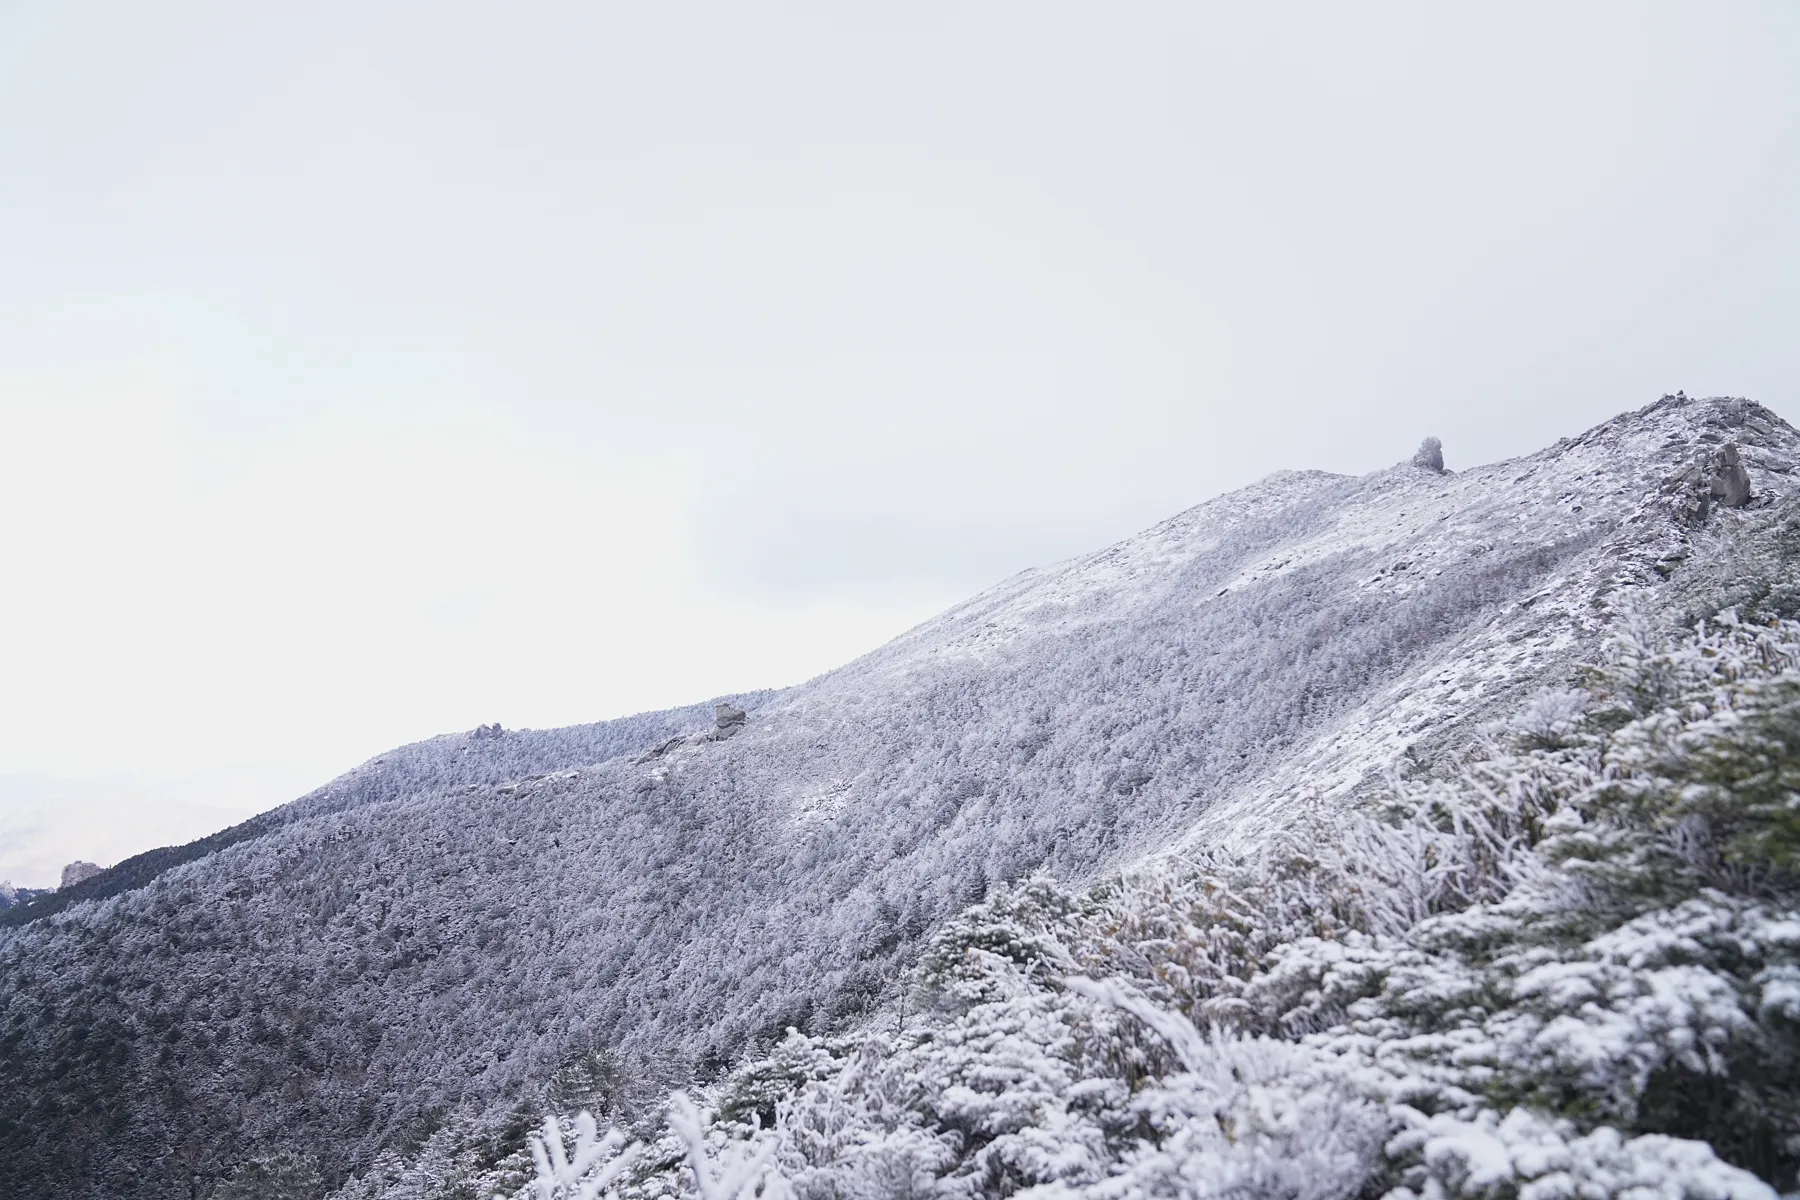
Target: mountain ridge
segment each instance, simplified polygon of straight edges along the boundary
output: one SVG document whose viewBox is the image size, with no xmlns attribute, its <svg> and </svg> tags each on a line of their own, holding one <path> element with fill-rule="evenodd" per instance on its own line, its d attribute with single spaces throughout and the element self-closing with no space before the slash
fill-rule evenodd
<svg viewBox="0 0 1800 1200">
<path fill-rule="evenodd" d="M 7 1027 L 0 1095 L 6 1185 L 20 1196 L 54 1184 L 122 1195 L 184 1195 L 189 1177 L 222 1178 L 254 1148 L 309 1144 L 338 1182 L 450 1123 L 498 1129 L 564 1064 L 596 1048 L 658 1079 L 716 1070 L 788 1028 L 838 1029 L 881 1006 L 929 931 L 995 886 L 1046 868 L 1074 881 L 1183 845 L 1264 838 L 1297 805 L 1347 802 L 1393 763 L 1450 754 L 1483 721 L 1569 670 L 1601 631 L 1605 597 L 1716 558 L 1715 532 L 1743 515 L 1711 503 L 1711 477 L 1694 465 L 1736 444 L 1759 506 L 1788 497 L 1800 435 L 1758 405 L 1670 397 L 1530 456 L 1450 474 L 1405 464 L 1361 478 L 1288 471 L 1193 508 L 1109 548 L 1005 581 L 834 672 L 760 699 L 736 736 L 523 774 L 466 780 L 451 767 L 468 734 L 418 744 L 418 776 L 375 772 L 289 805 L 278 827 L 0 935 Z"/>
</svg>

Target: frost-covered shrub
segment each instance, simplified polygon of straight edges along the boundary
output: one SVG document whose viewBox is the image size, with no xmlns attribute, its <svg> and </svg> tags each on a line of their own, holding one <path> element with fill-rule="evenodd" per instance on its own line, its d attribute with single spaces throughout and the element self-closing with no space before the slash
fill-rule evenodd
<svg viewBox="0 0 1800 1200">
<path fill-rule="evenodd" d="M 1503 1115 L 1484 1109 L 1468 1120 L 1445 1114 L 1430 1116 L 1400 1108 L 1408 1127 L 1387 1144 L 1388 1157 L 1400 1170 L 1405 1183 L 1387 1194 L 1387 1200 L 1590 1200 L 1665 1200 L 1775 1200 L 1775 1190 L 1755 1176 L 1720 1161 L 1705 1144 L 1655 1134 L 1629 1138 L 1605 1125 L 1581 1136 L 1572 1123 L 1520 1108 Z"/>
<path fill-rule="evenodd" d="M 614 1200 L 622 1194 L 694 1194 L 702 1200 L 791 1200 L 788 1181 L 770 1165 L 778 1144 L 768 1136 L 739 1136 L 699 1108 L 680 1091 L 670 1097 L 666 1113 L 667 1135 L 649 1150 L 614 1128 L 601 1135 L 594 1117 L 584 1110 L 575 1118 L 568 1138 L 553 1115 L 529 1143 L 536 1176 L 516 1200 Z M 644 1156 L 653 1160 L 650 1172 L 635 1169 Z M 684 1166 L 686 1189 L 678 1186 Z"/>
</svg>

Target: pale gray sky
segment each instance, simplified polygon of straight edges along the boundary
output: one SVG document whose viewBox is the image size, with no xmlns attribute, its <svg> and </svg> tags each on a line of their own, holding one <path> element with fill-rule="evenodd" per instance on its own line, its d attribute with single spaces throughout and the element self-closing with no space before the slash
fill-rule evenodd
<svg viewBox="0 0 1800 1200">
<path fill-rule="evenodd" d="M 70 857 L 108 861 L 276 803 L 393 744 L 490 720 L 540 726 L 590 720 L 816 674 L 1018 569 L 1090 549 L 1279 467 L 1370 471 L 1437 433 L 1452 467 L 1525 452 L 1669 391 L 1745 394 L 1800 417 L 1800 7 L 1790 3 L 949 5 L 0 2 L 0 868 L 0 877 L 42 884 Z"/>
</svg>

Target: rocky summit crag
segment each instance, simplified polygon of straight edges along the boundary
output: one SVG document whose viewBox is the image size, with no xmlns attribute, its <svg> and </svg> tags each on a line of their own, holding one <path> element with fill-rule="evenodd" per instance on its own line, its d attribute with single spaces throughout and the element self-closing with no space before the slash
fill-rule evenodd
<svg viewBox="0 0 1800 1200">
<path fill-rule="evenodd" d="M 1101 552 L 1014 577 L 854 662 L 802 686 L 569 731 L 480 730 L 402 748 L 289 806 L 199 844 L 155 853 L 9 910 L 0 937 L 0 1190 L 13 1197 L 200 1197 L 282 1151 L 312 1162 L 321 1188 L 356 1188 L 447 1140 L 497 1162 L 545 1107 L 606 1090 L 620 1112 L 803 1034 L 851 1030 L 894 1005 L 930 937 L 997 888 L 1047 871 L 1074 885 L 1143 861 L 1268 844 L 1302 812 L 1354 807 L 1393 778 L 1428 778 L 1470 751 L 1484 727 L 1574 676 L 1618 623 L 1622 596 L 1652 594 L 1667 608 L 1727 594 L 1778 600 L 1788 582 L 1743 540 L 1795 496 L 1800 435 L 1756 403 L 1668 397 L 1528 457 L 1454 472 L 1435 451 L 1362 478 L 1290 471 L 1211 501 Z"/>
</svg>

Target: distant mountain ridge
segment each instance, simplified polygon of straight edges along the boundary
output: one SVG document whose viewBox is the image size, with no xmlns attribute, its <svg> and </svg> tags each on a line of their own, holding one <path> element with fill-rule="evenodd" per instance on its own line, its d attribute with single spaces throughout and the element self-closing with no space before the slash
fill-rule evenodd
<svg viewBox="0 0 1800 1200">
<path fill-rule="evenodd" d="M 8 881 L 0 881 L 0 913 L 17 905 L 29 902 L 39 896 L 48 894 L 51 889 L 16 887 Z"/>
<path fill-rule="evenodd" d="M 1047 867 L 1070 881 L 1184 845 L 1257 841 L 1298 804 L 1348 803 L 1385 771 L 1423 772 L 1531 692 L 1564 679 L 1605 629 L 1606 598 L 1624 588 L 1678 588 L 1688 575 L 1728 572 L 1731 523 L 1793 494 L 1800 435 L 1759 405 L 1669 397 L 1528 457 L 1454 473 L 1409 463 L 1359 478 L 1293 471 L 1208 502 L 1102 552 L 1012 578 L 841 669 L 789 690 L 735 698 L 749 715 L 737 736 L 636 753 L 712 724 L 712 703 L 567 731 L 440 738 L 390 753 L 285 808 L 128 871 L 130 863 L 0 917 L 0 1179 L 10 1195 L 188 1196 L 253 1153 L 288 1145 L 313 1152 L 336 1184 L 451 1127 L 507 1134 L 571 1063 L 595 1059 L 664 1080 L 717 1070 L 786 1030 L 840 1028 L 881 1005 L 929 932 L 992 887 Z"/>
<path fill-rule="evenodd" d="M 281 828 L 292 821 L 400 796 L 526 779 L 530 776 L 597 764 L 691 728 L 723 701 L 756 706 L 782 694 L 780 688 L 726 695 L 702 703 L 554 730 L 504 730 L 497 724 L 469 733 L 443 735 L 394 749 L 363 764 L 293 802 L 193 842 L 146 851 L 59 889 L 17 889 L 20 899 L 0 906 L 0 927 L 24 924 L 50 915 L 80 901 L 102 899 L 145 886 L 167 870 Z"/>
</svg>

